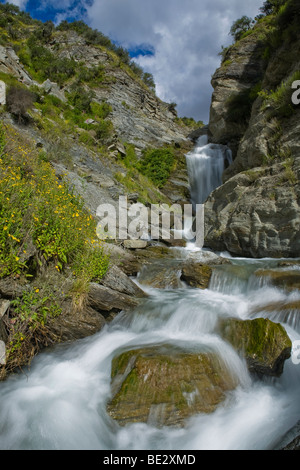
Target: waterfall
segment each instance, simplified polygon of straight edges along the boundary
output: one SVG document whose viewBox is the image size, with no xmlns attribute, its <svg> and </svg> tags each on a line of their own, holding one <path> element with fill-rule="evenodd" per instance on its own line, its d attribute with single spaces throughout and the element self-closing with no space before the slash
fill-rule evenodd
<svg viewBox="0 0 300 470">
<path fill-rule="evenodd" d="M 252 279 L 251 275 L 256 268 L 253 261 L 239 258 L 215 270 L 208 289 L 198 289 L 179 284 L 178 288 L 159 288 L 141 285 L 148 295 L 136 308 L 129 312 L 121 312 L 97 334 L 70 344 L 59 345 L 40 354 L 33 360 L 30 369 L 24 373 L 14 374 L 0 385 L 0 450 L 91 450 L 127 451 L 146 450 L 258 450 L 273 449 L 287 431 L 295 425 L 300 414 L 300 365 L 290 359 L 286 361 L 282 376 L 273 381 L 266 380 L 256 381 L 250 375 L 242 358 L 221 336 L 218 327 L 220 320 L 232 317 L 243 320 L 269 315 L 268 304 L 275 301 L 288 303 L 299 299 L 293 295 Z M 151 422 L 120 425 L 107 415 L 106 405 L 111 396 L 111 362 L 122 351 L 164 344 L 179 346 L 183 349 L 197 351 L 209 350 L 221 358 L 230 372 L 239 378 L 239 386 L 226 396 L 226 400 L 211 414 L 200 413 L 191 417 L 184 428 L 156 426 L 151 415 Z M 187 156 L 193 204 L 203 203 L 209 194 L 220 184 L 226 160 L 230 163 L 231 155 L 227 147 L 207 143 L 207 137 L 203 136 L 199 140 L 194 151 Z M 292 340 L 300 344 L 300 327 L 288 310 L 285 319 L 278 318 L 278 311 L 270 315 L 276 315 L 276 321 L 281 321 Z M 179 270 L 176 261 L 180 257 L 170 250 L 170 260 L 159 260 L 156 269 Z M 135 280 L 153 278 L 154 263 L 150 262 Z M 260 260 L 257 267 L 266 261 Z"/>
<path fill-rule="evenodd" d="M 232 161 L 232 155 L 230 150 L 227 146 L 216 144 L 208 143 L 208 139 L 207 135 L 204 135 L 199 138 L 193 151 L 187 154 L 187 167 L 190 185 L 191 198 L 193 205 L 198 204 L 203 204 L 212 191 L 222 184 L 222 175 L 224 171 L 226 162 L 229 166 Z"/>
</svg>

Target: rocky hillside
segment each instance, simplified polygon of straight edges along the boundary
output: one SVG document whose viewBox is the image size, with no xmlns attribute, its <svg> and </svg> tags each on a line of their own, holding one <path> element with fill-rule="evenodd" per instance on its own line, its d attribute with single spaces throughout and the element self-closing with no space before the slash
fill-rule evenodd
<svg viewBox="0 0 300 470">
<path fill-rule="evenodd" d="M 0 6 L 1 39 L 0 44 L 0 78 L 6 83 L 8 90 L 17 87 L 28 90 L 32 93 L 32 106 L 17 108 L 11 92 L 10 105 L 5 108 L 11 113 L 2 113 L 2 120 L 18 127 L 44 148 L 59 174 L 68 172 L 70 179 L 86 200 L 88 206 L 93 212 L 105 197 L 107 203 L 121 194 L 135 194 L 134 199 L 143 202 L 169 201 L 169 196 L 182 201 L 188 197 L 188 186 L 184 154 L 192 144 L 187 137 L 197 123 L 189 119 L 190 128 L 178 117 L 174 105 L 163 102 L 156 96 L 153 78 L 130 59 L 129 52 L 116 46 L 100 32 L 93 30 L 80 21 L 72 23 L 62 22 L 57 28 L 50 22 L 44 23 L 34 20 L 14 6 L 9 4 Z M 138 163 L 145 151 L 169 146 L 174 156 L 174 164 L 168 168 L 167 179 L 171 176 L 164 191 L 160 191 L 166 183 L 165 179 L 160 185 L 147 178 L 147 171 L 141 172 Z M 93 183 L 86 195 L 82 188 L 85 183 Z"/>
<path fill-rule="evenodd" d="M 232 149 L 234 159 L 233 163 L 224 173 L 224 184 L 213 193 L 206 203 L 206 242 L 209 247 L 219 250 L 227 250 L 233 254 L 254 257 L 298 257 L 300 252 L 299 230 L 300 218 L 299 196 L 300 146 L 299 138 L 300 106 L 292 103 L 292 83 L 300 78 L 299 46 L 300 40 L 298 27 L 299 21 L 299 0 L 289 0 L 280 7 L 271 9 L 267 14 L 257 18 L 254 26 L 246 32 L 231 46 L 223 52 L 223 62 L 212 78 L 213 92 L 210 115 L 209 130 L 211 142 L 226 144 Z"/>
<path fill-rule="evenodd" d="M 118 211 L 120 196 L 127 196 L 128 206 L 139 201 L 144 204 L 182 202 L 189 198 L 188 178 L 185 163 L 185 153 L 194 145 L 188 136 L 197 124 L 191 119 L 178 119 L 174 104 L 163 103 L 156 95 L 153 78 L 132 62 L 127 51 L 112 44 L 108 38 L 81 22 L 63 23 L 56 28 L 51 22 L 41 23 L 11 4 L 0 4 L 0 79 L 6 86 L 6 101 L 0 108 L 0 345 L 6 344 L 6 357 L 4 365 L 0 355 L 0 378 L 27 363 L 44 346 L 61 341 L 72 340 L 95 333 L 118 312 L 136 305 L 145 294 L 127 276 L 137 273 L 138 263 L 128 246 L 116 237 L 105 242 L 97 238 L 97 206 L 109 203 Z M 140 240 L 140 248 L 148 244 Z"/>
</svg>

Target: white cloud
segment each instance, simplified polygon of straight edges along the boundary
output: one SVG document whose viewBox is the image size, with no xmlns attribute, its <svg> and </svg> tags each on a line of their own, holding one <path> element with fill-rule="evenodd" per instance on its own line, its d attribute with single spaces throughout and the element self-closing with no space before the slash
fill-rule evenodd
<svg viewBox="0 0 300 470">
<path fill-rule="evenodd" d="M 11 3 L 17 6 L 21 9 L 24 10 L 28 2 L 28 0 L 10 0 L 9 3 Z"/>
<path fill-rule="evenodd" d="M 100 31 L 127 48 L 133 48 L 146 43 L 154 47 L 154 56 L 141 56 L 135 59 L 144 70 L 153 74 L 158 96 L 168 102 L 176 102 L 179 116 L 192 116 L 196 119 L 208 120 L 212 88 L 210 84 L 211 76 L 220 63 L 219 53 L 223 44 L 227 45 L 232 41 L 228 33 L 233 22 L 243 15 L 254 17 L 258 12 L 263 0 L 185 0 L 59 0 L 41 0 L 39 4 L 40 10 L 52 6 L 57 12 L 55 24 L 70 16 L 81 18 L 84 6 L 88 14 L 83 19 L 92 27 Z M 10 0 L 23 9 L 29 0 Z"/>
<path fill-rule="evenodd" d="M 202 119 L 207 122 L 212 89 L 210 84 L 211 76 L 220 63 L 219 53 L 222 45 L 227 45 L 232 41 L 228 34 L 231 25 L 235 20 L 243 15 L 255 17 L 264 0 L 250 0 L 252 2 L 237 0 L 94 0 L 93 4 L 87 7 L 89 23 L 92 27 L 98 29 L 127 48 L 144 43 L 150 43 L 155 49 L 155 56 L 141 56 L 136 60 L 145 70 L 152 73 L 157 86 L 157 93 L 163 100 L 176 102 L 179 115 L 193 116 L 197 119 Z"/>
</svg>

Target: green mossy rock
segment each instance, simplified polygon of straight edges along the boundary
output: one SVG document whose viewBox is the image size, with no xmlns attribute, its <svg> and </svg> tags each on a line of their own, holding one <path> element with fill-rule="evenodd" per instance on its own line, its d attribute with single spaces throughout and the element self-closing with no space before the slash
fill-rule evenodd
<svg viewBox="0 0 300 470">
<path fill-rule="evenodd" d="M 181 279 L 187 283 L 191 287 L 199 288 L 204 289 L 208 288 L 210 280 L 212 273 L 212 268 L 206 264 L 194 262 L 190 262 L 183 266 L 182 271 Z"/>
<path fill-rule="evenodd" d="M 281 324 L 272 322 L 269 319 L 259 318 L 251 320 L 242 320 L 230 318 L 220 322 L 219 327 L 222 337 L 226 340 L 240 353 L 245 357 L 250 372 L 254 372 L 260 376 L 265 375 L 278 377 L 282 374 L 285 360 L 289 358 L 291 354 L 292 343 L 285 330 Z"/>
<path fill-rule="evenodd" d="M 190 353 L 169 347 L 159 348 L 150 348 L 127 351 L 114 358 L 112 362 L 112 398 L 107 407 L 109 415 L 121 425 L 136 422 L 146 422 L 158 426 L 166 425 L 177 426 L 183 426 L 186 419 L 197 413 L 209 413 L 215 410 L 219 403 L 223 401 L 227 391 L 233 390 L 237 386 L 238 382 L 227 369 L 220 357 L 213 353 Z"/>
</svg>

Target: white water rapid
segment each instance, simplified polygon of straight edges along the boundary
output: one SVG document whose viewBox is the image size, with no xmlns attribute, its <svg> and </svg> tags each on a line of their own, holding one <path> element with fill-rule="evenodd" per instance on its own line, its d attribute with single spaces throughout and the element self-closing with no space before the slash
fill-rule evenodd
<svg viewBox="0 0 300 470">
<path fill-rule="evenodd" d="M 300 292 L 288 293 L 261 282 L 252 274 L 256 268 L 275 265 L 277 260 L 261 260 L 231 259 L 232 264 L 219 266 L 214 272 L 209 288 L 204 290 L 186 287 L 158 289 L 141 285 L 150 295 L 140 306 L 128 314 L 120 314 L 100 332 L 91 337 L 70 344 L 60 345 L 37 356 L 26 373 L 15 374 L 0 384 L 0 449 L 141 450 L 237 450 L 274 449 L 285 433 L 296 424 L 300 416 L 300 365 L 293 362 L 291 357 L 285 362 L 284 371 L 280 378 L 257 380 L 250 376 L 243 360 L 217 333 L 215 327 L 219 318 L 234 317 L 242 319 L 266 316 L 262 305 L 276 302 L 285 303 L 300 299 Z M 219 353 L 234 375 L 239 378 L 239 385 L 213 413 L 193 416 L 184 428 L 157 427 L 153 424 L 138 423 L 121 427 L 109 417 L 106 411 L 106 404 L 110 397 L 110 375 L 112 358 L 125 349 L 145 345 L 162 344 L 175 344 L 188 349 L 199 350 L 208 349 Z M 178 259 L 205 259 L 211 255 L 209 251 L 171 248 L 173 264 L 175 253 Z M 283 323 L 292 341 L 300 341 L 300 326 L 292 316 L 286 315 L 284 319 L 278 313 L 275 319 Z M 156 261 L 158 272 L 162 266 L 168 266 L 168 260 Z M 195 157 L 195 167 L 197 161 L 201 163 L 202 158 Z M 206 197 L 200 188 L 201 198 Z"/>
</svg>

